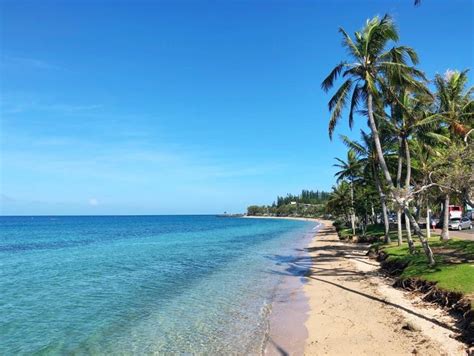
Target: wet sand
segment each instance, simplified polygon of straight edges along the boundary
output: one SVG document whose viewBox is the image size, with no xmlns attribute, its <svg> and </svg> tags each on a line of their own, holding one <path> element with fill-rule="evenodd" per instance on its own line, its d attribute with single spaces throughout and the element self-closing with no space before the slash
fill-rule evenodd
<svg viewBox="0 0 474 356">
<path fill-rule="evenodd" d="M 307 248 L 314 237 L 315 231 L 313 230 L 307 234 L 300 244 L 295 248 L 293 262 L 289 261 L 285 262 L 287 268 L 283 271 L 282 281 L 278 288 L 276 297 L 272 304 L 272 310 L 269 320 L 269 329 L 265 352 L 266 355 L 279 355 L 287 353 L 295 354 L 299 355 L 304 353 L 304 347 L 308 334 L 305 324 L 309 311 L 309 299 L 304 291 L 304 284 L 307 280 L 306 275 L 309 270 L 310 264 L 303 264 L 300 262 L 309 259 Z M 315 229 L 321 224 L 315 221 Z"/>
<path fill-rule="evenodd" d="M 272 310 L 269 319 L 269 328 L 264 353 L 266 355 L 300 355 L 304 354 L 305 342 L 308 337 L 308 331 L 305 325 L 307 319 L 310 311 L 309 304 L 309 299 L 304 290 L 304 285 L 307 281 L 306 275 L 311 267 L 311 263 L 308 248 L 315 236 L 317 229 L 308 234 L 303 241 L 296 246 L 294 252 L 295 256 L 294 260 L 285 262 L 286 266 L 281 283 L 278 287 L 277 295 L 272 304 Z M 245 218 L 272 219 L 284 219 L 308 221 L 314 222 L 315 228 L 321 225 L 317 219 L 309 218 L 285 217 L 258 217 L 250 216 Z"/>
</svg>

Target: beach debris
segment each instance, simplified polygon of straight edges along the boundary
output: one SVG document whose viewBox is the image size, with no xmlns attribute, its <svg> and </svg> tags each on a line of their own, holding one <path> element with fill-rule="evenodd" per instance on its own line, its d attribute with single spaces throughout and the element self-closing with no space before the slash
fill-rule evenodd
<svg viewBox="0 0 474 356">
<path fill-rule="evenodd" d="M 412 322 L 408 321 L 402 327 L 403 331 L 404 330 L 415 332 L 416 330 L 416 332 L 420 331 L 420 328 Z"/>
</svg>

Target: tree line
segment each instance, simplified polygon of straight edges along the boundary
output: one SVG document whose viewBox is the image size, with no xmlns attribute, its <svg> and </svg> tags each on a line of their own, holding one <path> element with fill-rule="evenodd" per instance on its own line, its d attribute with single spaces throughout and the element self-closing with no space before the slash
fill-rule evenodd
<svg viewBox="0 0 474 356">
<path fill-rule="evenodd" d="M 302 190 L 301 194 L 297 195 L 288 194 L 284 197 L 282 196 L 278 196 L 276 202 L 276 207 L 289 204 L 293 202 L 304 204 L 319 204 L 325 201 L 329 198 L 330 193 L 328 192 L 316 190 L 317 191 L 309 190 Z"/>
<path fill-rule="evenodd" d="M 272 205 L 261 205 L 263 206 L 252 205 L 247 208 L 247 215 L 252 216 L 300 216 L 311 217 L 318 216 L 324 213 L 325 209 L 325 204 L 331 195 L 330 192 L 315 190 L 317 191 L 309 190 L 302 190 L 301 194 L 297 195 L 289 194 L 285 196 L 277 196 L 276 202 L 273 202 Z"/>
</svg>

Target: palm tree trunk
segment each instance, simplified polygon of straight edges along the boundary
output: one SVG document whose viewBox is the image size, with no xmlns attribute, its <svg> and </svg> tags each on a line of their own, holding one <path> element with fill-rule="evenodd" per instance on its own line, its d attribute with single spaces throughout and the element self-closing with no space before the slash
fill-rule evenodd
<svg viewBox="0 0 474 356">
<path fill-rule="evenodd" d="M 405 188 L 408 190 L 410 186 L 411 178 L 411 156 L 407 138 L 405 136 L 403 140 L 404 142 L 405 153 L 406 161 L 406 170 L 407 168 L 405 183 Z"/>
<path fill-rule="evenodd" d="M 406 212 L 415 232 L 419 238 L 426 256 L 427 256 L 428 261 L 430 266 L 434 266 L 436 264 L 433 253 L 429 245 L 428 240 L 424 237 L 418 224 L 414 218 L 411 214 L 407 208 L 405 211 Z"/>
<path fill-rule="evenodd" d="M 372 93 L 368 92 L 367 97 L 367 102 L 369 122 L 376 149 L 377 155 L 379 162 L 381 168 L 385 178 L 392 189 L 394 187 L 392 178 L 389 171 L 384 157 L 381 143 L 378 131 L 373 113 L 373 98 Z"/>
<path fill-rule="evenodd" d="M 402 209 L 400 208 L 398 208 L 397 213 L 397 232 L 398 242 L 398 246 L 401 246 L 403 242 L 402 237 Z"/>
<path fill-rule="evenodd" d="M 406 163 L 406 167 L 407 173 L 406 171 L 405 187 L 406 191 L 409 191 L 410 187 L 411 177 L 411 156 L 407 138 L 403 136 L 403 141 L 405 153 Z M 405 224 L 407 232 L 407 239 L 409 247 L 410 252 L 413 253 L 415 252 L 414 247 L 414 243 L 412 239 L 410 219 L 409 219 L 407 214 L 405 211 Z"/>
<path fill-rule="evenodd" d="M 398 162 L 396 181 L 396 186 L 399 190 L 401 187 L 401 181 L 403 165 L 402 163 L 403 161 L 403 150 L 404 146 L 403 143 L 403 139 L 399 136 Z M 398 246 L 402 245 L 403 240 L 402 237 L 402 224 L 401 220 L 402 212 L 401 213 L 402 208 L 400 206 L 397 211 L 397 226 L 398 242 Z"/>
<path fill-rule="evenodd" d="M 375 183 L 380 199 L 381 203 L 383 220 L 384 224 L 384 242 L 388 244 L 392 242 L 391 241 L 389 234 L 389 224 L 387 207 L 386 202 L 386 198 L 381 186 L 377 170 L 376 169 L 375 162 L 372 166 Z"/>
<path fill-rule="evenodd" d="M 410 253 L 412 253 L 413 254 L 415 252 L 413 238 L 412 240 L 411 226 L 409 218 L 407 214 L 405 212 L 405 223 L 407 234 L 407 240 L 409 248 Z"/>
<path fill-rule="evenodd" d="M 391 243 L 389 232 L 390 227 L 389 226 L 388 214 L 387 207 L 385 199 L 385 197 L 383 197 L 382 204 L 382 212 L 384 223 L 384 242 L 388 244 Z"/>
<path fill-rule="evenodd" d="M 353 182 L 351 178 L 350 183 L 351 202 L 351 224 L 353 236 L 355 236 L 356 235 L 355 230 L 355 221 L 354 202 L 354 193 Z"/>
<path fill-rule="evenodd" d="M 450 198 L 449 193 L 446 193 L 445 198 L 445 200 L 443 210 L 444 214 L 443 219 L 443 224 L 441 236 L 441 240 L 445 241 L 450 239 L 449 232 L 449 206 Z"/>
<path fill-rule="evenodd" d="M 399 141 L 398 158 L 398 163 L 396 180 L 396 184 L 397 188 L 400 188 L 401 184 L 402 169 L 403 149 L 403 145 L 402 138 L 399 137 Z"/>
<path fill-rule="evenodd" d="M 394 189 L 394 184 L 384 157 L 379 135 L 376 125 L 373 113 L 373 100 L 372 93 L 368 92 L 367 95 L 367 105 L 368 111 L 369 123 L 372 133 L 375 145 L 380 166 L 387 182 L 392 190 Z M 416 234 L 419 238 L 421 242 L 426 255 L 430 265 L 434 265 L 435 261 L 431 250 L 427 241 L 424 237 L 419 226 L 416 221 L 411 214 L 411 213 L 405 205 L 404 209 L 407 214 Z M 402 202 L 396 202 L 399 204 Z"/>
</svg>

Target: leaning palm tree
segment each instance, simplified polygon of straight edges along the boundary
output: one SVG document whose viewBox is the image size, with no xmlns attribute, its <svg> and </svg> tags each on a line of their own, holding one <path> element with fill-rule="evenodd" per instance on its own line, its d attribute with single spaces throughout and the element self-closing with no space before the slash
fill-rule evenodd
<svg viewBox="0 0 474 356">
<path fill-rule="evenodd" d="M 417 53 L 412 49 L 405 46 L 394 47 L 389 50 L 385 50 L 389 43 L 398 41 L 398 32 L 391 18 L 386 14 L 381 20 L 377 17 L 367 21 L 366 26 L 360 31 L 355 33 L 355 42 L 341 27 L 340 31 L 343 36 L 343 44 L 348 50 L 353 61 L 349 63 L 344 61 L 336 66 L 322 83 L 322 87 L 326 92 L 333 87 L 338 77 L 342 75 L 345 81 L 330 100 L 328 105 L 331 112 L 329 124 L 329 134 L 331 138 L 334 130 L 350 97 L 349 126 L 352 127 L 354 114 L 361 104 L 366 105 L 369 123 L 381 168 L 388 183 L 393 187 L 393 181 L 384 158 L 379 132 L 374 114 L 374 98 L 378 99 L 382 95 L 382 91 L 386 89 L 390 91 L 386 84 L 386 78 L 393 78 L 398 83 L 413 87 L 419 86 L 419 82 L 415 78 L 424 78 L 423 73 L 406 63 L 408 59 L 415 65 L 418 61 Z"/>
<path fill-rule="evenodd" d="M 340 31 L 343 36 L 343 43 L 352 58 L 351 62 L 340 62 L 322 83 L 322 87 L 326 92 L 333 87 L 340 74 L 345 80 L 328 103 L 331 114 L 329 125 L 329 134 L 331 138 L 334 130 L 350 98 L 349 124 L 352 128 L 354 113 L 363 102 L 367 109 L 367 115 L 381 170 L 397 204 L 404 207 L 405 212 L 415 227 L 415 231 L 420 239 L 430 264 L 434 266 L 435 262 L 432 252 L 417 223 L 407 207 L 406 198 L 393 194 L 395 187 L 384 156 L 376 120 L 374 114 L 374 99 L 378 100 L 382 95 L 382 91 L 391 92 L 391 87 L 386 85 L 386 80 L 408 87 L 417 87 L 419 83 L 415 78 L 424 78 L 423 73 L 407 64 L 408 60 L 415 65 L 418 59 L 414 50 L 405 46 L 394 47 L 389 50 L 385 50 L 390 42 L 398 42 L 398 33 L 394 23 L 389 16 L 385 15 L 382 19 L 376 17 L 368 21 L 363 29 L 355 34 L 355 41 L 341 27 Z M 390 93 L 395 97 L 396 93 Z"/>
<path fill-rule="evenodd" d="M 346 179 L 349 181 L 350 189 L 351 204 L 350 213 L 351 226 L 353 235 L 355 235 L 355 220 L 354 197 L 354 183 L 360 172 L 361 164 L 357 157 L 356 153 L 352 150 L 347 151 L 347 161 L 338 158 L 334 158 L 339 162 L 333 165 L 341 170 L 334 175 L 337 177 L 337 181 L 339 182 Z"/>
</svg>

